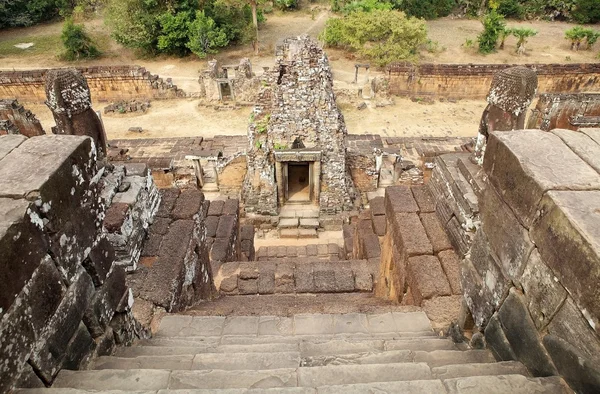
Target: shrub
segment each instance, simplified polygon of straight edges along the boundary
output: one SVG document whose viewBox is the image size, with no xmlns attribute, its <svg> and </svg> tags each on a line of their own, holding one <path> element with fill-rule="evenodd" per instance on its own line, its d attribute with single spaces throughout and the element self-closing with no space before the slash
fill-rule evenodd
<svg viewBox="0 0 600 394">
<path fill-rule="evenodd" d="M 407 13 L 407 15 L 426 19 L 433 19 L 449 15 L 457 5 L 456 0 L 402 0 L 396 8 Z"/>
<path fill-rule="evenodd" d="M 325 29 L 319 37 L 326 45 L 346 48 L 374 61 L 378 66 L 384 66 L 394 61 L 411 60 L 415 59 L 418 53 L 418 48 L 427 41 L 427 33 L 425 23 L 419 19 L 406 16 L 403 12 L 388 10 L 375 10 L 369 13 L 365 12 L 354 12 L 342 18 L 334 18 L 327 20 Z"/>
<path fill-rule="evenodd" d="M 572 13 L 573 19 L 578 23 L 586 23 L 592 24 L 600 22 L 600 1 L 596 0 L 577 0 L 575 7 Z"/>
<path fill-rule="evenodd" d="M 586 49 L 590 50 L 600 37 L 600 32 L 589 28 L 585 28 L 581 26 L 575 26 L 565 32 L 565 39 L 571 40 L 571 50 L 579 50 L 582 43 L 585 39 L 586 45 Z"/>
<path fill-rule="evenodd" d="M 67 60 L 71 61 L 88 58 L 94 58 L 99 57 L 100 53 L 86 33 L 83 26 L 74 24 L 72 18 L 67 18 L 64 24 L 61 36 L 61 39 L 65 47 L 65 51 L 62 57 Z"/>
<path fill-rule="evenodd" d="M 274 6 L 281 10 L 286 10 L 297 9 L 298 7 L 298 0 L 274 0 Z"/>
<path fill-rule="evenodd" d="M 503 15 L 508 18 L 513 18 L 520 19 L 524 17 L 525 12 L 523 6 L 519 0 L 502 0 L 498 2 L 497 12 Z"/>
<path fill-rule="evenodd" d="M 217 53 L 216 48 L 225 47 L 229 42 L 226 34 L 223 29 L 217 27 L 215 21 L 211 18 L 206 16 L 204 11 L 197 11 L 195 20 L 188 25 L 188 42 L 185 46 L 200 58 L 205 58 L 208 53 Z"/>
<path fill-rule="evenodd" d="M 503 16 L 499 14 L 494 10 L 483 17 L 482 22 L 485 30 L 478 36 L 479 48 L 479 52 L 484 53 L 490 53 L 495 51 L 497 43 L 500 37 L 501 32 L 505 30 L 506 26 Z"/>
<path fill-rule="evenodd" d="M 345 15 L 354 12 L 371 12 L 374 10 L 392 10 L 392 4 L 388 2 L 384 1 L 374 0 L 354 0 L 344 6 L 342 11 Z"/>
<path fill-rule="evenodd" d="M 527 38 L 537 35 L 537 31 L 533 29 L 527 28 L 511 28 L 510 30 L 512 35 L 518 38 L 516 46 L 516 52 L 520 54 L 525 54 L 525 45 L 527 41 Z"/>
<path fill-rule="evenodd" d="M 157 48 L 164 53 L 180 56 L 184 56 L 187 52 L 188 34 L 188 26 L 191 21 L 191 17 L 190 12 L 179 12 L 175 14 L 171 14 L 170 12 L 165 12 L 158 17 L 158 21 L 160 26 L 160 33 L 158 36 Z"/>
</svg>

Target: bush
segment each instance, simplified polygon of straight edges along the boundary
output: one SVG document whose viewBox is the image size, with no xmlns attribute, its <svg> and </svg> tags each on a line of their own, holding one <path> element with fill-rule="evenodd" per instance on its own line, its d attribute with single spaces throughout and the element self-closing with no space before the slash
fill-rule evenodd
<svg viewBox="0 0 600 394">
<path fill-rule="evenodd" d="M 392 10 L 392 4 L 388 2 L 376 0 L 354 0 L 344 6 L 342 11 L 345 15 L 354 12 L 371 12 L 374 10 Z"/>
<path fill-rule="evenodd" d="M 281 10 L 286 10 L 297 9 L 298 7 L 298 0 L 274 0 L 274 6 Z"/>
<path fill-rule="evenodd" d="M 496 11 L 506 17 L 511 18 L 521 19 L 525 16 L 525 11 L 522 5 L 519 0 L 501 0 L 498 4 Z"/>
<path fill-rule="evenodd" d="M 192 20 L 190 12 L 179 12 L 175 14 L 165 12 L 158 17 L 158 21 L 160 26 L 160 33 L 158 37 L 157 47 L 161 52 L 173 55 L 182 56 L 186 55 L 188 52 L 188 48 L 186 45 L 188 42 L 188 27 Z"/>
<path fill-rule="evenodd" d="M 71 18 L 67 18 L 63 27 L 61 38 L 62 41 L 66 50 L 63 56 L 63 58 L 70 61 L 88 58 L 94 58 L 99 57 L 100 53 L 89 37 L 85 32 L 83 25 L 78 25 L 74 24 Z"/>
<path fill-rule="evenodd" d="M 327 20 L 325 29 L 319 36 L 327 45 L 346 48 L 374 61 L 379 66 L 384 66 L 395 61 L 414 60 L 418 53 L 418 48 L 427 41 L 427 33 L 425 23 L 419 19 L 407 16 L 402 12 L 390 10 L 375 10 L 369 13 L 365 12 L 354 12 L 342 18 L 334 18 Z"/>
<path fill-rule="evenodd" d="M 200 58 L 205 58 L 208 53 L 217 53 L 216 48 L 226 47 L 229 42 L 226 34 L 223 29 L 217 27 L 215 21 L 211 18 L 206 16 L 204 11 L 197 11 L 195 20 L 189 24 L 189 40 L 186 46 L 195 54 Z"/>
<path fill-rule="evenodd" d="M 394 7 L 406 13 L 407 15 L 426 19 L 434 19 L 440 17 L 448 16 L 457 5 L 456 0 L 405 0 L 398 3 L 398 7 Z"/>
<path fill-rule="evenodd" d="M 516 52 L 520 54 L 525 54 L 525 45 L 527 41 L 527 38 L 537 35 L 537 31 L 533 29 L 527 28 L 511 28 L 510 31 L 513 36 L 517 37 L 518 40 L 516 46 Z"/>
<path fill-rule="evenodd" d="M 577 23 L 592 24 L 600 22 L 600 1 L 596 0 L 578 0 L 574 9 L 572 13 L 573 18 Z"/>
<path fill-rule="evenodd" d="M 478 36 L 479 48 L 479 52 L 484 53 L 484 54 L 494 52 L 498 41 L 503 30 L 505 30 L 506 26 L 503 15 L 498 14 L 495 10 L 493 10 L 482 18 L 482 23 L 485 30 Z"/>
<path fill-rule="evenodd" d="M 569 39 L 571 42 L 571 50 L 579 50 L 582 43 L 585 39 L 586 49 L 590 50 L 600 37 L 600 32 L 589 28 L 585 28 L 581 26 L 575 26 L 565 32 L 565 39 Z"/>
</svg>

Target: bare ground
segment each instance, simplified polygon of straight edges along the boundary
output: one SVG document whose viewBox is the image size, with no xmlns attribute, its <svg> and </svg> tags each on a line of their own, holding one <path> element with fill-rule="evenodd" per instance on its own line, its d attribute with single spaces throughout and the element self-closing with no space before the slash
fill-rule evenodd
<svg viewBox="0 0 600 394">
<path fill-rule="evenodd" d="M 530 27 L 539 31 L 538 35 L 530 39 L 527 45 L 528 51 L 524 57 L 514 54 L 514 38 L 508 38 L 505 50 L 486 56 L 479 55 L 474 48 L 466 48 L 462 45 L 469 39 L 475 40 L 482 24 L 476 20 L 443 18 L 427 22 L 430 38 L 438 42 L 442 51 L 435 53 L 422 51 L 422 61 L 440 63 L 542 63 L 595 62 L 596 52 L 586 51 L 572 52 L 569 48 L 569 42 L 563 38 L 564 31 L 574 25 L 560 22 L 508 22 L 509 26 L 517 25 Z M 474 136 L 485 104 L 483 100 L 463 100 L 456 103 L 442 102 L 427 105 L 396 97 L 394 105 L 376 108 L 369 107 L 361 111 L 352 105 L 341 105 L 349 132 L 358 134 L 375 133 L 384 136 Z M 197 136 L 210 137 L 219 134 L 245 134 L 250 108 L 224 112 L 216 111 L 211 108 L 199 106 L 199 99 L 152 101 L 152 108 L 144 115 L 106 114 L 104 120 L 109 138 L 135 138 Z M 308 11 L 270 14 L 260 32 L 261 52 L 257 57 L 249 45 L 228 48 L 214 57 L 224 63 L 237 63 L 241 57 L 250 57 L 256 73 L 260 74 L 263 66 L 272 66 L 274 61 L 272 54 L 276 45 L 285 37 L 306 34 L 317 37 L 331 13 L 317 7 L 313 17 Z M 92 61 L 74 63 L 79 66 L 94 65 L 139 64 L 164 78 L 169 77 L 184 91 L 191 93 L 199 90 L 197 79 L 200 71 L 206 67 L 206 62 L 193 57 L 140 59 L 131 51 L 108 39 L 106 28 L 100 18 L 86 22 L 86 28 L 95 36 L 104 37 L 103 46 L 105 57 Z M 20 54 L 0 54 L 0 69 L 31 69 L 64 66 L 68 64 L 58 60 L 57 53 L 29 53 Z M 351 83 L 354 77 L 354 64 L 361 60 L 344 51 L 327 48 L 337 88 Z M 20 39 L 24 42 L 35 42 L 36 36 L 60 34 L 61 23 L 53 23 L 27 28 L 1 31 L 0 41 Z M 49 111 L 44 105 L 27 105 L 41 121 L 45 129 L 49 130 L 54 123 Z M 128 132 L 128 127 L 142 127 L 145 131 L 141 134 Z M 95 108 L 101 110 L 105 104 L 95 102 Z"/>
</svg>

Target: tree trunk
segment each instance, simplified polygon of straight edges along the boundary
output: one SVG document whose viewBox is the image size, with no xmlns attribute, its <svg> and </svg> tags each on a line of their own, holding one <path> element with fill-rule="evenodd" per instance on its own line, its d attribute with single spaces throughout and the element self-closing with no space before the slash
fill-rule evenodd
<svg viewBox="0 0 600 394">
<path fill-rule="evenodd" d="M 252 15 L 253 23 L 255 30 L 256 33 L 255 38 L 255 42 L 254 46 L 255 50 L 255 54 L 258 55 L 259 51 L 258 27 L 257 14 L 257 1 L 255 0 L 251 0 L 250 3 L 252 10 Z"/>
</svg>

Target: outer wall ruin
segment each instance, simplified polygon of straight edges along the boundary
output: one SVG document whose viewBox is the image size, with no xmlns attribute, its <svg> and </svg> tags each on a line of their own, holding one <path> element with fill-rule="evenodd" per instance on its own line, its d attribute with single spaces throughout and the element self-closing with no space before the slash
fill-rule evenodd
<svg viewBox="0 0 600 394">
<path fill-rule="evenodd" d="M 518 66 L 516 65 L 494 64 L 469 65 L 451 64 L 421 64 L 417 66 L 410 64 L 399 63 L 388 66 L 387 70 L 387 78 L 389 93 L 398 96 L 423 96 L 470 99 L 486 99 L 494 74 L 503 69 Z M 538 77 L 538 91 L 546 93 L 574 93 L 597 90 L 600 82 L 600 63 L 591 63 L 589 64 L 531 64 L 519 65 L 536 70 Z"/>
<path fill-rule="evenodd" d="M 166 81 L 156 75 L 152 74 L 142 67 L 136 66 L 97 66 L 78 69 L 86 78 L 94 100 L 111 102 L 121 100 L 152 98 L 156 99 L 182 97 L 186 95 L 167 79 Z M 0 97 L 15 98 L 23 102 L 42 103 L 46 100 L 45 85 L 47 69 L 42 70 L 20 71 L 0 71 Z"/>
<path fill-rule="evenodd" d="M 536 129 L 538 128 L 545 131 L 557 128 L 575 130 L 581 127 L 600 127 L 600 93 L 580 93 L 578 94 L 541 94 L 535 107 L 528 119 L 527 128 Z"/>
</svg>

